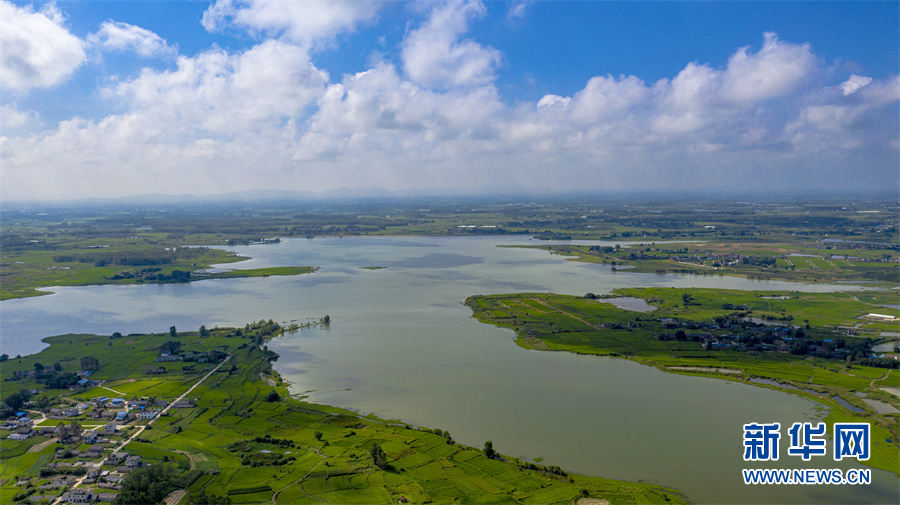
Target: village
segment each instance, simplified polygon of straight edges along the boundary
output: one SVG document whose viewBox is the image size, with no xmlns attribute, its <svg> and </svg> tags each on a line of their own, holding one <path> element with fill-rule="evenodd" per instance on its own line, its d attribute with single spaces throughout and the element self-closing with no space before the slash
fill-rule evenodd
<svg viewBox="0 0 900 505">
<path fill-rule="evenodd" d="M 90 380 L 91 371 L 79 371 L 76 375 L 81 378 L 69 387 L 67 395 L 58 396 L 51 406 L 28 401 L 13 415 L 2 421 L 0 429 L 9 432 L 8 439 L 21 441 L 42 437 L 47 439 L 32 446 L 29 451 L 40 451 L 55 443 L 55 451 L 49 455 L 50 459 L 37 475 L 23 478 L 15 483 L 22 491 L 13 500 L 34 503 L 77 503 L 112 502 L 116 497 L 122 481 L 127 473 L 145 465 L 142 457 L 122 450 L 127 443 L 133 440 L 142 441 L 138 436 L 158 416 L 169 416 L 168 409 L 194 409 L 194 399 L 181 398 L 139 397 L 127 395 L 104 385 L 105 381 Z M 160 353 L 155 362 L 195 361 L 203 364 L 211 361 L 210 352 L 184 352 L 177 354 L 167 350 Z M 43 370 L 30 370 L 14 374 L 12 381 L 39 376 Z M 83 393 L 106 389 L 108 395 L 85 398 Z M 164 366 L 144 371 L 148 376 L 166 373 Z M 26 390 L 29 397 L 42 392 L 36 389 Z M 211 371 L 214 367 L 206 367 L 203 372 Z"/>
</svg>

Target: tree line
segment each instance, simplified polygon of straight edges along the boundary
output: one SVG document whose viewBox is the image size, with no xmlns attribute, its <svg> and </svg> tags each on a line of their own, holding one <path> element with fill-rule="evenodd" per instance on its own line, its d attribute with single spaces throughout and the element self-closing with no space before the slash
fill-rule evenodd
<svg viewBox="0 0 900 505">
<path fill-rule="evenodd" d="M 211 248 L 201 247 L 189 247 L 167 248 L 160 247 L 133 251 L 79 253 L 54 255 L 52 258 L 54 262 L 61 263 L 71 262 L 90 263 L 97 267 L 102 267 L 110 265 L 131 266 L 166 265 L 178 260 L 190 260 L 204 257 L 210 252 Z"/>
</svg>

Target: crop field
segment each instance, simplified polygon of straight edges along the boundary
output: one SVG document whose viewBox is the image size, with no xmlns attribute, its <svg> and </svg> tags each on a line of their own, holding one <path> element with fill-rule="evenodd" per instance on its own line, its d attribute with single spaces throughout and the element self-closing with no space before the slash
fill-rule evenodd
<svg viewBox="0 0 900 505">
<path fill-rule="evenodd" d="M 897 441 L 900 428 L 897 415 L 882 415 L 861 403 L 855 393 L 866 393 L 900 407 L 900 399 L 880 391 L 879 387 L 897 387 L 898 370 L 873 366 L 832 358 L 830 353 L 811 354 L 787 352 L 788 344 L 803 331 L 817 342 L 839 342 L 853 348 L 871 341 L 846 335 L 832 327 L 845 323 L 861 323 L 856 318 L 873 310 L 873 304 L 884 300 L 878 294 L 850 293 L 747 292 L 710 289 L 628 288 L 613 291 L 615 295 L 641 298 L 658 309 L 648 313 L 633 312 L 617 308 L 602 298 L 529 293 L 472 297 L 466 303 L 480 321 L 512 328 L 519 334 L 518 343 L 527 348 L 624 357 L 674 373 L 703 375 L 736 381 L 760 378 L 784 385 L 786 390 L 819 401 L 834 395 L 866 410 L 863 414 L 842 412 L 857 421 L 871 422 L 890 435 L 878 441 L 880 458 L 871 460 L 869 465 L 896 472 L 900 461 Z M 775 348 L 776 330 L 748 322 L 748 316 L 772 320 L 786 338 L 780 351 Z M 772 339 L 771 349 L 750 349 L 749 345 L 764 337 Z M 714 349 L 711 342 L 726 335 L 729 348 Z M 506 314 L 501 320 L 492 317 L 498 310 Z M 844 410 L 841 405 L 827 401 L 832 409 Z M 672 337 L 678 327 L 682 333 L 681 339 Z M 856 354 L 864 358 L 870 353 Z"/>
</svg>

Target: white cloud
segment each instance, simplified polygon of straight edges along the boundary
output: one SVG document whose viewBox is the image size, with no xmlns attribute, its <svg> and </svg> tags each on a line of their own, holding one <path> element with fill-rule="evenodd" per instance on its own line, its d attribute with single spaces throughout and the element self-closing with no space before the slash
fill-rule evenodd
<svg viewBox="0 0 900 505">
<path fill-rule="evenodd" d="M 459 36 L 467 31 L 469 20 L 482 17 L 487 13 L 484 5 L 479 0 L 450 0 L 444 4 L 436 6 L 431 12 L 427 21 L 419 28 L 408 33 L 403 43 L 402 54 L 405 72 L 417 83 L 424 86 L 444 89 L 457 86 L 478 86 L 492 83 L 495 78 L 494 71 L 501 61 L 501 53 L 492 47 L 485 47 L 472 40 L 458 40 Z"/>
<path fill-rule="evenodd" d="M 620 76 L 616 78 L 607 76 L 603 77 L 594 77 L 590 79 L 584 89 L 575 94 L 570 105 L 573 119 L 582 123 L 604 122 L 621 117 L 622 113 L 645 101 L 649 95 L 649 90 L 640 79 L 634 76 Z"/>
<path fill-rule="evenodd" d="M 527 9 L 533 1 L 531 0 L 516 0 L 510 3 L 507 13 L 507 19 L 511 20 L 520 19 L 525 17 L 527 13 Z"/>
<path fill-rule="evenodd" d="M 164 55 L 169 55 L 177 53 L 177 49 L 168 45 L 165 40 L 152 31 L 130 24 L 108 20 L 102 24 L 99 31 L 88 36 L 87 42 L 105 51 L 132 51 L 143 57 L 150 57 Z"/>
<path fill-rule="evenodd" d="M 33 110 L 25 111 L 20 111 L 14 106 L 10 104 L 0 106 L 0 126 L 2 126 L 2 131 L 0 131 L 0 135 L 10 135 L 10 132 L 16 130 L 24 128 L 30 125 L 39 123 L 40 117 L 38 112 Z"/>
<path fill-rule="evenodd" d="M 763 100 L 790 92 L 809 77 L 816 65 L 816 60 L 808 44 L 796 45 L 780 41 L 774 33 L 765 33 L 763 47 L 756 53 L 750 53 L 747 47 L 739 49 L 729 60 L 723 76 L 722 96 L 729 100 L 750 102 Z"/>
<path fill-rule="evenodd" d="M 316 42 L 329 39 L 340 33 L 353 30 L 358 23 L 374 19 L 383 2 L 375 0 L 328 0 L 293 2 L 289 1 L 247 0 L 218 0 L 203 14 L 202 25 L 210 32 L 221 31 L 227 28 L 246 30 L 257 36 L 283 37 L 310 49 Z"/>
<path fill-rule="evenodd" d="M 0 0 L 0 45 L 2 49 L 0 59 L 0 85 L 17 90 L 25 90 L 52 86 L 64 81 L 86 60 L 82 41 L 65 28 L 63 15 L 52 3 L 46 4 L 39 13 L 28 7 L 18 7 L 4 0 Z"/>
<path fill-rule="evenodd" d="M 223 134 L 231 134 L 255 128 L 260 123 L 298 115 L 324 92 L 329 75 L 314 66 L 303 49 L 277 40 L 268 40 L 242 53 L 230 54 L 220 49 L 211 50 L 192 57 L 178 57 L 176 70 L 164 72 L 145 69 L 137 79 L 121 84 L 107 92 L 130 101 L 136 109 L 178 128 L 198 129 Z"/>
<path fill-rule="evenodd" d="M 571 101 L 571 97 L 562 97 L 558 95 L 549 94 L 542 97 L 537 103 L 537 107 L 553 107 L 551 106 L 566 107 Z"/>
<path fill-rule="evenodd" d="M 872 82 L 872 78 L 863 76 L 859 76 L 854 74 L 849 77 L 845 82 L 840 85 L 844 96 L 849 96 Z"/>
</svg>

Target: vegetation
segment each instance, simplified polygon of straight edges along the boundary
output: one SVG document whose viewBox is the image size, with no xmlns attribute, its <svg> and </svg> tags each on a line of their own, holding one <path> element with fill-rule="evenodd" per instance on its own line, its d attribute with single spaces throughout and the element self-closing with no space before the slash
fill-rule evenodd
<svg viewBox="0 0 900 505">
<path fill-rule="evenodd" d="M 162 503 L 173 480 L 172 470 L 168 465 L 160 464 L 136 469 L 129 472 L 122 482 L 121 487 L 113 505 L 156 504 Z"/>
<path fill-rule="evenodd" d="M 896 416 L 879 414 L 855 393 L 900 407 L 900 398 L 882 389 L 897 363 L 894 359 L 873 359 L 871 349 L 881 330 L 867 330 L 858 319 L 873 307 L 862 300 L 871 295 L 866 292 L 820 294 L 768 292 L 751 293 L 729 290 L 657 288 L 616 289 L 615 294 L 641 298 L 656 308 L 649 312 L 636 312 L 617 308 L 609 299 L 548 294 L 519 294 L 470 297 L 466 302 L 480 321 L 516 330 L 518 345 L 531 349 L 620 357 L 656 367 L 669 372 L 713 377 L 783 388 L 827 405 L 848 419 L 873 423 L 873 452 L 879 454 L 866 464 L 897 473 L 900 466 L 900 427 Z M 896 315 L 897 309 L 878 308 Z M 486 443 L 484 454 L 493 448 Z"/>
<path fill-rule="evenodd" d="M 0 365 L 0 376 L 8 378 L 18 371 L 33 370 L 33 362 L 60 362 L 64 372 L 80 366 L 80 356 L 96 356 L 101 366 L 90 378 L 104 382 L 85 390 L 42 390 L 36 398 L 49 397 L 53 405 L 67 405 L 101 396 L 172 401 L 200 382 L 188 396 L 194 407 L 173 409 L 156 419 L 123 448 L 127 453 L 141 456 L 147 470 L 129 472 L 118 499 L 122 503 L 157 503 L 171 491 L 184 490 L 187 503 L 384 503 L 410 502 L 529 503 L 569 503 L 583 496 L 619 503 L 684 502 L 683 498 L 672 490 L 655 485 L 568 474 L 557 467 L 543 467 L 495 453 L 489 458 L 482 451 L 455 443 L 447 431 L 422 428 L 360 416 L 352 412 L 323 405 L 314 405 L 292 398 L 271 364 L 276 355 L 265 348 L 265 341 L 287 330 L 269 321 L 259 321 L 240 328 L 212 328 L 204 338 L 197 332 L 178 331 L 179 352 L 224 352 L 229 360 L 207 379 L 195 371 L 172 366 L 164 375 L 149 375 L 163 346 L 172 349 L 170 333 L 122 336 L 68 335 L 47 338 L 51 345 L 36 355 L 9 360 Z M 25 479 L 35 488 L 55 475 L 58 449 L 83 450 L 82 442 L 42 444 L 43 436 L 20 441 L 0 440 L 1 495 L 5 504 L 23 490 L 14 484 Z M 34 377 L 4 382 L 2 401 L 31 401 L 20 393 L 36 387 Z M 83 414 L 74 419 L 87 430 L 97 423 Z M 138 419 L 128 433 L 151 422 Z"/>
</svg>

